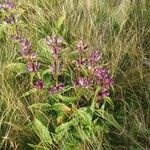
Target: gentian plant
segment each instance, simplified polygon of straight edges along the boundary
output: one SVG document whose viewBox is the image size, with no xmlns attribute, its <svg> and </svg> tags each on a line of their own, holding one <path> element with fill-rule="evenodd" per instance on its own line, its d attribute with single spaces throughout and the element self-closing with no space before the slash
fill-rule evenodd
<svg viewBox="0 0 150 150">
<path fill-rule="evenodd" d="M 44 38 L 43 42 L 43 46 L 45 45 L 49 51 L 49 58 L 52 62 L 46 66 L 41 63 L 37 52 L 33 50 L 31 41 L 17 32 L 17 34 L 12 38 L 18 42 L 20 50 L 21 62 L 26 70 L 21 73 L 29 74 L 30 78 L 30 84 L 31 90 L 24 94 L 22 97 L 28 96 L 34 92 L 39 93 L 45 93 L 46 99 L 44 103 L 39 102 L 35 103 L 28 107 L 33 119 L 31 125 L 33 129 L 39 138 L 39 143 L 36 145 L 28 144 L 35 149 L 43 148 L 46 149 L 63 149 L 65 150 L 69 148 L 77 149 L 86 143 L 90 143 L 91 139 L 97 136 L 100 132 L 104 132 L 105 122 L 118 128 L 120 127 L 111 114 L 106 110 L 110 105 L 113 109 L 113 103 L 110 97 L 110 90 L 113 84 L 113 78 L 109 69 L 102 61 L 104 59 L 101 50 L 96 48 L 96 49 L 91 48 L 83 39 L 79 40 L 76 44 L 69 46 L 63 37 L 59 35 L 51 34 Z M 4 3 L 0 3 L 0 8 L 5 11 L 10 10 L 15 8 L 15 4 L 7 1 L 2 2 Z M 13 21 L 11 13 L 9 17 L 5 17 L 4 21 L 8 23 Z M 49 121 L 45 120 L 44 117 L 49 118 Z M 40 112 L 40 114 L 36 112 Z"/>
<path fill-rule="evenodd" d="M 32 112 L 34 116 L 32 127 L 39 137 L 40 141 L 39 145 L 46 146 L 46 148 L 51 148 L 56 146 L 60 142 L 62 146 L 65 150 L 67 143 L 71 143 L 72 138 L 77 141 L 78 147 L 82 142 L 89 141 L 93 134 L 97 132 L 94 128 L 102 124 L 104 120 L 110 121 L 111 117 L 111 124 L 117 126 L 117 122 L 113 119 L 113 116 L 106 111 L 109 104 L 113 107 L 113 103 L 110 98 L 110 89 L 113 84 L 113 79 L 108 68 L 107 69 L 103 63 L 102 65 L 102 58 L 103 60 L 102 52 L 98 49 L 91 50 L 87 44 L 82 40 L 76 43 L 73 50 L 69 51 L 69 47 L 65 52 L 66 47 L 64 38 L 60 36 L 52 34 L 52 35 L 47 36 L 43 42 L 43 46 L 46 44 L 49 51 L 49 56 L 52 61 L 47 68 L 43 67 L 42 64 L 40 65 L 37 55 L 37 53 L 32 50 L 32 45 L 30 41 L 24 37 L 20 36 L 15 36 L 14 39 L 18 40 L 20 47 L 20 53 L 26 65 L 26 69 L 32 77 L 31 86 L 35 89 L 37 89 L 36 92 L 44 91 L 47 96 L 47 102 L 43 103 L 36 103 L 30 106 L 29 108 Z M 52 122 L 46 124 L 42 122 L 41 118 L 35 115 L 36 110 L 40 108 L 49 117 Z M 70 55 L 68 60 L 62 56 Z M 85 133 L 81 136 L 80 132 Z M 29 145 L 35 148 L 35 145 Z M 49 80 L 46 79 L 48 75 Z"/>
</svg>

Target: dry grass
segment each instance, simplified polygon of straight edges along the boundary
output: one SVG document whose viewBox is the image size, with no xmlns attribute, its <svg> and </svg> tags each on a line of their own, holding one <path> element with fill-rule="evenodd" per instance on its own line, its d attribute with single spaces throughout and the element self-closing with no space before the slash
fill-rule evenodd
<svg viewBox="0 0 150 150">
<path fill-rule="evenodd" d="M 112 112 L 123 128 L 121 132 L 116 129 L 111 129 L 107 135 L 103 135 L 102 138 L 103 139 L 95 149 L 103 149 L 146 150 L 150 149 L 150 123 L 149 119 L 150 115 L 150 82 L 149 78 L 150 74 L 150 44 L 149 40 L 150 31 L 149 27 L 150 23 L 150 12 L 149 10 L 150 4 L 149 0 L 143 0 L 142 2 L 134 0 L 124 0 L 120 1 L 110 0 L 81 0 L 60 0 L 56 1 L 52 0 L 22 0 L 19 5 L 24 11 L 22 19 L 21 29 L 25 35 L 29 37 L 33 43 L 34 49 L 38 51 L 41 59 L 45 64 L 49 63 L 45 48 L 41 44 L 41 39 L 45 37 L 50 31 L 50 33 L 54 32 L 55 24 L 61 16 L 65 16 L 64 22 L 59 31 L 59 33 L 63 35 L 72 48 L 73 41 L 74 41 L 83 37 L 88 43 L 94 47 L 100 47 L 104 54 L 105 61 L 108 61 L 115 78 L 115 92 L 112 97 L 113 97 L 115 108 Z M 36 137 L 28 125 L 32 119 L 28 106 L 34 102 L 41 101 L 39 95 L 32 96 L 32 99 L 20 98 L 22 94 L 29 90 L 28 78 L 23 76 L 18 76 L 10 71 L 6 66 L 13 62 L 16 62 L 18 53 L 18 49 L 6 35 L 6 38 L 0 38 L 1 48 L 1 54 L 0 58 L 1 66 L 1 70 L 0 74 L 1 78 L 0 122 L 0 139 L 1 141 L 0 146 L 4 149 L 15 149 L 19 150 L 26 149 L 30 149 L 27 145 L 28 142 L 32 143 L 36 142 Z M 88 149 L 85 146 L 84 149 Z"/>
</svg>

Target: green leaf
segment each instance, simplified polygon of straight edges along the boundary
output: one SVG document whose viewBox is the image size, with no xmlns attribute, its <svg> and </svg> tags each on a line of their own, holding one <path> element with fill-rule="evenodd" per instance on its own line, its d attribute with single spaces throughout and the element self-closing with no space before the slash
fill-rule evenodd
<svg viewBox="0 0 150 150">
<path fill-rule="evenodd" d="M 42 77 L 43 79 L 45 75 L 50 75 L 51 74 L 50 69 L 47 69 L 43 71 L 42 73 Z"/>
<path fill-rule="evenodd" d="M 70 103 L 74 102 L 79 99 L 77 98 L 79 97 L 75 97 L 63 96 L 60 94 L 58 94 L 58 96 L 63 102 Z"/>
<path fill-rule="evenodd" d="M 50 83 L 51 75 L 50 69 L 47 69 L 43 71 L 42 74 L 42 78 L 47 85 Z"/>
<path fill-rule="evenodd" d="M 79 109 L 75 112 L 75 116 L 78 120 L 79 118 L 79 123 L 84 124 L 82 125 L 87 125 L 88 127 L 92 125 L 92 112 L 90 108 L 88 108 L 84 107 Z"/>
<path fill-rule="evenodd" d="M 97 95 L 100 89 L 100 87 L 98 87 L 95 92 L 94 97 L 91 104 L 90 108 L 94 113 L 94 110 L 97 98 Z"/>
<path fill-rule="evenodd" d="M 55 133 L 56 133 L 55 139 L 58 141 L 62 140 L 65 136 L 67 136 L 68 133 L 72 125 L 73 126 L 75 122 L 76 121 L 72 119 L 71 121 L 67 122 L 64 123 L 60 125 L 55 129 Z"/>
<path fill-rule="evenodd" d="M 71 121 L 64 123 L 57 127 L 55 130 L 56 133 L 65 132 L 69 130 L 70 126 L 72 126 L 74 124 L 74 120 L 71 120 Z"/>
<path fill-rule="evenodd" d="M 30 144 L 28 144 L 29 146 L 36 150 L 48 150 L 50 149 L 43 146 L 36 145 Z"/>
<path fill-rule="evenodd" d="M 33 127 L 36 133 L 39 137 L 40 138 L 42 143 L 52 144 L 52 139 L 49 133 L 48 128 L 47 128 L 42 124 L 43 123 L 38 120 L 39 119 L 34 118 L 33 123 Z"/>
<path fill-rule="evenodd" d="M 22 74 L 27 72 L 27 69 L 25 64 L 23 63 L 12 63 L 8 65 L 4 68 L 11 70 L 9 71 L 11 71 L 15 72 L 19 74 Z"/>
<path fill-rule="evenodd" d="M 60 29 L 60 28 L 62 25 L 66 17 L 66 15 L 64 15 L 60 17 L 56 23 L 56 26 L 55 24 L 56 29 Z"/>
<path fill-rule="evenodd" d="M 71 108 L 62 103 L 55 103 L 52 107 L 52 109 L 56 110 L 54 111 L 63 112 L 70 112 L 71 110 Z"/>
<path fill-rule="evenodd" d="M 27 108 L 32 109 L 40 109 L 46 111 L 47 109 L 47 111 L 51 109 L 51 105 L 47 103 L 37 103 L 33 104 Z"/>
</svg>

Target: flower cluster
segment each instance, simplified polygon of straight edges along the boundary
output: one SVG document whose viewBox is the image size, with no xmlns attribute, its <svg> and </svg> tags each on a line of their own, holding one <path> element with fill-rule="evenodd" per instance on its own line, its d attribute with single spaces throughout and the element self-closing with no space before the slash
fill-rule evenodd
<svg viewBox="0 0 150 150">
<path fill-rule="evenodd" d="M 30 41 L 24 37 L 20 36 L 16 36 L 13 38 L 19 40 L 20 46 L 22 57 L 26 59 L 27 64 L 27 68 L 29 72 L 34 72 L 38 71 L 39 67 L 40 67 L 40 63 L 37 62 L 37 55 L 36 53 L 32 51 L 32 45 Z"/>
<path fill-rule="evenodd" d="M 73 83 L 75 83 L 75 87 L 76 86 L 88 87 L 90 84 L 90 80 L 86 77 L 78 77 L 76 81 Z"/>
<path fill-rule="evenodd" d="M 37 56 L 36 52 L 32 51 L 32 44 L 29 40 L 22 36 L 18 35 L 14 36 L 13 35 L 13 39 L 18 40 L 20 45 L 20 52 L 22 56 L 26 61 L 27 70 L 30 72 L 36 72 L 38 71 L 40 67 L 40 63 L 37 60 Z M 35 83 L 34 82 L 34 86 L 38 89 L 43 89 L 44 87 L 44 81 L 40 79 L 37 79 Z"/>
<path fill-rule="evenodd" d="M 15 8 L 15 3 L 14 2 L 6 1 L 6 0 L 0 3 L 0 9 L 9 10 Z"/>
<path fill-rule="evenodd" d="M 58 92 L 64 88 L 64 84 L 62 83 L 57 83 L 58 81 L 58 77 L 62 68 L 62 65 L 60 57 L 60 53 L 62 49 L 62 47 L 63 37 L 61 36 L 51 35 L 53 36 L 47 36 L 45 39 L 46 44 L 48 45 L 53 58 L 53 62 L 50 66 L 50 70 L 54 78 L 54 81 L 58 84 L 56 84 L 53 86 L 49 87 L 49 93 L 53 94 L 57 92 Z"/>
<path fill-rule="evenodd" d="M 47 36 L 45 40 L 47 44 L 49 47 L 50 51 L 52 54 L 53 59 L 53 63 L 50 65 L 50 69 L 56 81 L 58 80 L 58 76 L 61 70 L 61 64 L 62 66 L 60 59 L 60 53 L 62 49 L 62 47 L 63 37 L 61 36 L 51 35 L 53 36 Z"/>
<path fill-rule="evenodd" d="M 98 48 L 97 50 L 95 50 L 92 52 L 91 53 L 89 57 L 89 67 L 94 67 L 100 60 L 102 56 L 102 54 Z"/>
<path fill-rule="evenodd" d="M 109 95 L 109 89 L 113 82 L 113 80 L 108 71 L 106 68 L 100 66 L 100 62 L 102 57 L 102 52 L 98 49 L 92 51 L 88 51 L 88 47 L 87 46 L 83 41 L 79 41 L 77 44 L 77 52 L 77 56 L 75 60 L 72 62 L 76 62 L 75 64 L 73 63 L 74 67 L 75 75 L 74 73 L 73 80 L 69 83 L 76 87 L 89 88 L 93 90 L 94 91 L 98 88 L 100 89 L 97 96 L 98 99 L 102 99 Z M 53 59 L 53 61 L 49 68 L 51 73 L 53 77 L 52 85 L 49 87 L 47 87 L 47 90 L 52 94 L 59 92 L 64 89 L 64 83 L 60 82 L 59 79 L 60 75 L 63 76 L 63 72 L 60 72 L 60 71 L 62 67 L 62 59 L 60 54 L 61 54 L 63 38 L 61 36 L 51 35 L 53 36 L 48 36 L 45 40 L 50 49 Z M 20 36 L 14 37 L 19 40 L 21 51 L 22 57 L 26 59 L 27 64 L 27 68 L 29 72 L 37 72 L 40 66 L 40 65 L 37 61 L 37 55 L 36 53 L 32 51 L 32 46 L 31 42 L 27 39 L 23 37 Z M 37 89 L 42 89 L 46 86 L 44 86 L 44 81 L 40 79 L 38 79 L 34 84 Z"/>
<path fill-rule="evenodd" d="M 51 49 L 54 56 L 58 57 L 59 54 L 61 50 L 61 45 L 63 41 L 63 37 L 61 36 L 51 35 L 53 36 L 47 36 L 45 42 L 46 40 L 47 45 L 49 45 L 50 49 Z"/>
<path fill-rule="evenodd" d="M 111 76 L 109 74 L 107 69 L 99 66 L 99 63 L 102 57 L 102 53 L 97 49 L 93 51 L 87 55 L 85 49 L 87 49 L 87 45 L 82 41 L 80 41 L 77 45 L 78 58 L 76 60 L 76 65 L 75 67 L 77 71 L 76 72 L 76 78 L 74 82 L 74 86 L 75 85 L 88 88 L 88 87 L 92 87 L 94 89 L 95 84 L 100 87 L 100 91 L 98 93 L 98 99 L 102 99 L 107 96 L 109 96 L 109 89 L 113 82 L 113 80 Z M 87 73 L 86 75 L 82 75 L 84 74 L 82 68 L 86 69 Z"/>
<path fill-rule="evenodd" d="M 101 90 L 98 94 L 99 98 L 104 98 L 105 96 L 109 96 L 109 89 L 113 82 L 113 80 L 111 76 L 109 74 L 106 68 L 102 67 L 96 67 L 94 71 L 94 73 L 97 79 L 97 82 L 101 84 Z"/>
<path fill-rule="evenodd" d="M 43 89 L 44 87 L 44 81 L 40 79 L 38 79 L 35 83 L 35 87 L 38 89 Z"/>
<path fill-rule="evenodd" d="M 5 11 L 9 11 L 10 12 L 6 14 L 8 15 L 4 15 L 3 21 L 8 24 L 13 24 L 17 22 L 17 18 L 16 18 L 14 13 L 11 12 L 11 10 L 13 10 L 16 6 L 14 2 L 6 1 L 4 1 L 0 3 L 0 9 Z"/>
<path fill-rule="evenodd" d="M 4 17 L 4 22 L 6 22 L 8 24 L 14 24 L 16 21 L 14 14 L 11 13 L 10 15 Z"/>
</svg>

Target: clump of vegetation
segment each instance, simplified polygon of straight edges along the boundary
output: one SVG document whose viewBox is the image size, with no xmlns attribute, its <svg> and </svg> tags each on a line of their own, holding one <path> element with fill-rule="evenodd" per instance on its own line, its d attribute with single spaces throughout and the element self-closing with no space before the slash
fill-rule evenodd
<svg viewBox="0 0 150 150">
<path fill-rule="evenodd" d="M 113 106 L 113 103 L 109 97 L 109 89 L 113 82 L 112 78 L 109 74 L 107 69 L 103 66 L 101 61 L 102 57 L 100 50 L 92 50 L 91 52 L 87 45 L 82 40 L 77 43 L 76 47 L 72 50 L 66 49 L 64 39 L 60 36 L 53 35 L 46 37 L 45 42 L 48 46 L 50 52 L 49 56 L 51 60 L 51 63 L 48 68 L 43 67 L 42 64 L 40 65 L 37 59 L 37 55 L 32 49 L 32 45 L 30 41 L 25 38 L 20 36 L 14 36 L 20 43 L 21 53 L 24 63 L 23 65 L 30 75 L 31 79 L 31 86 L 32 86 L 41 91 L 46 93 L 47 97 L 47 103 L 39 103 L 37 102 L 29 106 L 33 114 L 33 128 L 39 137 L 40 141 L 37 147 L 41 146 L 48 148 L 53 147 L 50 145 L 56 146 L 59 142 L 59 147 L 64 147 L 65 149 L 69 147 L 79 147 L 83 144 L 90 141 L 91 137 L 95 136 L 96 138 L 97 132 L 97 126 L 101 126 L 105 119 L 115 126 L 119 126 L 111 114 L 106 111 L 107 103 Z M 50 119 L 50 122 L 45 122 L 45 126 L 42 121 L 45 118 L 35 114 L 38 109 Z M 73 139 L 75 143 L 71 143 Z M 32 145 L 30 146 L 36 147 Z"/>
<path fill-rule="evenodd" d="M 76 149 L 97 149 L 108 150 L 117 149 L 142 150 L 149 149 L 150 145 L 149 140 L 149 115 L 150 110 L 149 97 L 149 45 L 148 39 L 149 35 L 149 1 L 140 2 L 128 0 L 120 2 L 114 1 L 101 1 L 97 0 L 89 1 L 81 1 L 63 0 L 53 1 L 44 0 L 34 1 L 36 0 L 26 1 L 22 0 L 17 2 L 6 1 L 0 2 L 0 40 L 2 53 L 0 58 L 1 64 L 1 83 L 0 120 L 0 149 L 33 149 L 38 150 L 61 149 L 65 150 Z"/>
</svg>

